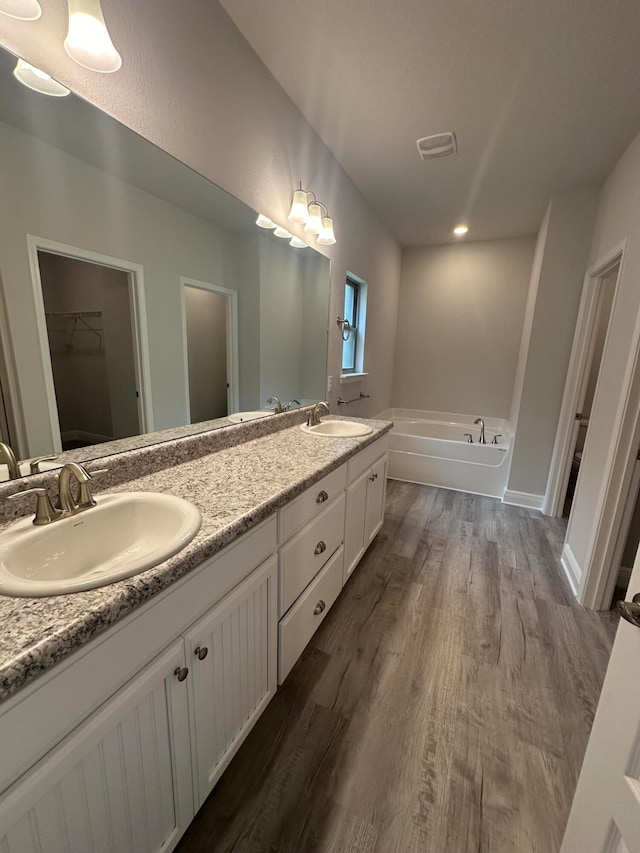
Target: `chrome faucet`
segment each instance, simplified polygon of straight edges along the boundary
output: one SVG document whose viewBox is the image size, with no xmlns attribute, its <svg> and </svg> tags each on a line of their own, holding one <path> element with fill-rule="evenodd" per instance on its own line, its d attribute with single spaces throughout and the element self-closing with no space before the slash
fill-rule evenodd
<svg viewBox="0 0 640 853">
<path fill-rule="evenodd" d="M 93 507 L 96 503 L 90 491 L 89 484 L 91 476 L 82 465 L 74 462 L 69 462 L 62 467 L 59 476 L 59 509 L 66 515 L 74 514 L 83 510 Z M 78 496 L 76 501 L 71 490 L 71 477 L 76 479 L 79 485 Z"/>
<path fill-rule="evenodd" d="M 280 400 L 277 396 L 271 396 L 266 400 L 267 405 L 274 405 L 273 412 L 275 414 L 284 413 L 286 409 L 282 404 Z"/>
<path fill-rule="evenodd" d="M 480 431 L 479 444 L 486 444 L 485 435 L 485 429 L 484 420 L 481 418 L 477 418 L 474 422 L 475 425 L 480 424 Z"/>
<path fill-rule="evenodd" d="M 20 472 L 19 465 L 15 455 L 11 447 L 7 444 L 0 442 L 0 461 L 8 466 L 9 479 L 17 479 L 22 476 Z"/>
<path fill-rule="evenodd" d="M 321 401 L 314 405 L 309 414 L 307 422 L 307 426 L 317 426 L 320 422 L 320 412 L 323 408 L 328 415 L 329 411 L 328 403 Z"/>
</svg>

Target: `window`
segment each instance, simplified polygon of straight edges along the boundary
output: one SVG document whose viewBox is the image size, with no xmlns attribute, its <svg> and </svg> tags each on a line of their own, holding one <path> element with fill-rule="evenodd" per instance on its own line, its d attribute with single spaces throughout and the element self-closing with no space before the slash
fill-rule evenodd
<svg viewBox="0 0 640 853">
<path fill-rule="evenodd" d="M 364 360 L 364 337 L 366 310 L 366 283 L 351 275 L 346 278 L 345 293 L 344 319 L 349 324 L 343 328 L 342 375 L 363 373 Z"/>
</svg>

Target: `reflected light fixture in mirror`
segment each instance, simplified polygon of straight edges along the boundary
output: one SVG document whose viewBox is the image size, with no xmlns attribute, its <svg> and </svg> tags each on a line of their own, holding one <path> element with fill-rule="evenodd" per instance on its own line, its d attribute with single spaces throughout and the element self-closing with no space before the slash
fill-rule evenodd
<svg viewBox="0 0 640 853">
<path fill-rule="evenodd" d="M 48 74 L 33 66 L 21 59 L 19 59 L 14 70 L 13 74 L 22 84 L 35 91 L 42 94 L 54 97 L 64 97 L 70 95 L 70 90 L 52 78 Z"/>
<path fill-rule="evenodd" d="M 290 241 L 290 245 L 295 248 L 308 248 L 307 244 L 299 238 L 294 235 Z"/>
<path fill-rule="evenodd" d="M 122 59 L 113 44 L 105 23 L 99 0 L 69 0 L 69 24 L 67 36 L 64 43 L 65 50 L 72 59 L 85 68 L 101 73 L 112 73 L 118 70 L 122 64 Z"/>
<path fill-rule="evenodd" d="M 285 239 L 289 239 L 293 237 L 286 229 L 281 226 L 277 226 L 273 232 L 275 236 L 281 238 Z"/>
<path fill-rule="evenodd" d="M 15 19 L 27 21 L 34 21 L 40 18 L 42 14 L 42 10 L 37 0 L 0 0 L 0 12 Z"/>
<path fill-rule="evenodd" d="M 256 223 L 259 227 L 267 229 L 275 229 L 277 226 L 277 224 L 263 214 L 259 214 L 256 220 Z"/>
</svg>

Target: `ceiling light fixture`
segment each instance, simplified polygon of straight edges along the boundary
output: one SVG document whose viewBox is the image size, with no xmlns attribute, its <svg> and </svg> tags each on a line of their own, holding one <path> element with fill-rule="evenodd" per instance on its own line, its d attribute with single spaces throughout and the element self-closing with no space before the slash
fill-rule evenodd
<svg viewBox="0 0 640 853">
<path fill-rule="evenodd" d="M 457 226 L 453 229 L 453 233 L 457 236 L 462 236 L 466 234 L 469 230 L 468 226 L 467 226 L 463 224 Z"/>
<path fill-rule="evenodd" d="M 22 59 L 19 59 L 13 73 L 18 81 L 29 88 L 39 93 L 55 97 L 64 97 L 70 94 L 70 90 L 52 78 L 45 72 L 31 65 Z"/>
<path fill-rule="evenodd" d="M 69 14 L 69 24 L 67 36 L 64 43 L 65 50 L 72 59 L 85 68 L 101 73 L 112 73 L 119 70 L 122 64 L 122 59 L 113 44 L 105 23 L 99 0 L 68 0 Z"/>
<path fill-rule="evenodd" d="M 333 229 L 333 220 L 329 217 L 327 208 L 322 202 L 318 201 L 314 193 L 303 188 L 299 182 L 299 188 L 294 192 L 290 211 L 288 217 L 290 221 L 300 224 L 304 224 L 304 233 L 316 237 L 318 243 L 322 245 L 333 245 L 336 241 Z"/>
<path fill-rule="evenodd" d="M 42 10 L 37 0 L 0 0 L 0 12 L 12 18 L 27 21 L 33 21 L 39 19 L 42 14 Z"/>
<path fill-rule="evenodd" d="M 260 213 L 256 219 L 256 223 L 259 227 L 267 229 L 274 229 L 278 226 L 273 221 L 264 215 Z"/>
</svg>

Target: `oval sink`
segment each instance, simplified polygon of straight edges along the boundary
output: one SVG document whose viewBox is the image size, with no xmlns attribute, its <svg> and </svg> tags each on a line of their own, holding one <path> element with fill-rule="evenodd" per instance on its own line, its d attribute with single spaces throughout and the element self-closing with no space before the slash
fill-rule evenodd
<svg viewBox="0 0 640 853">
<path fill-rule="evenodd" d="M 266 417 L 273 414 L 273 411 L 257 410 L 252 411 L 248 411 L 235 413 L 228 416 L 228 420 L 234 423 L 240 423 L 254 420 Z"/>
<path fill-rule="evenodd" d="M 304 423 L 300 428 L 308 434 L 325 437 L 356 437 L 370 434 L 374 431 L 371 427 L 351 421 L 323 420 L 318 424 L 310 427 Z"/>
<path fill-rule="evenodd" d="M 181 498 L 166 494 L 141 492 L 98 496 L 96 507 L 40 527 L 34 527 L 31 517 L 17 522 L 0 536 L 0 595 L 31 597 L 52 596 L 96 588 L 131 576 L 153 567 L 179 551 L 191 541 L 201 527 L 201 515 L 198 508 Z"/>
</svg>

